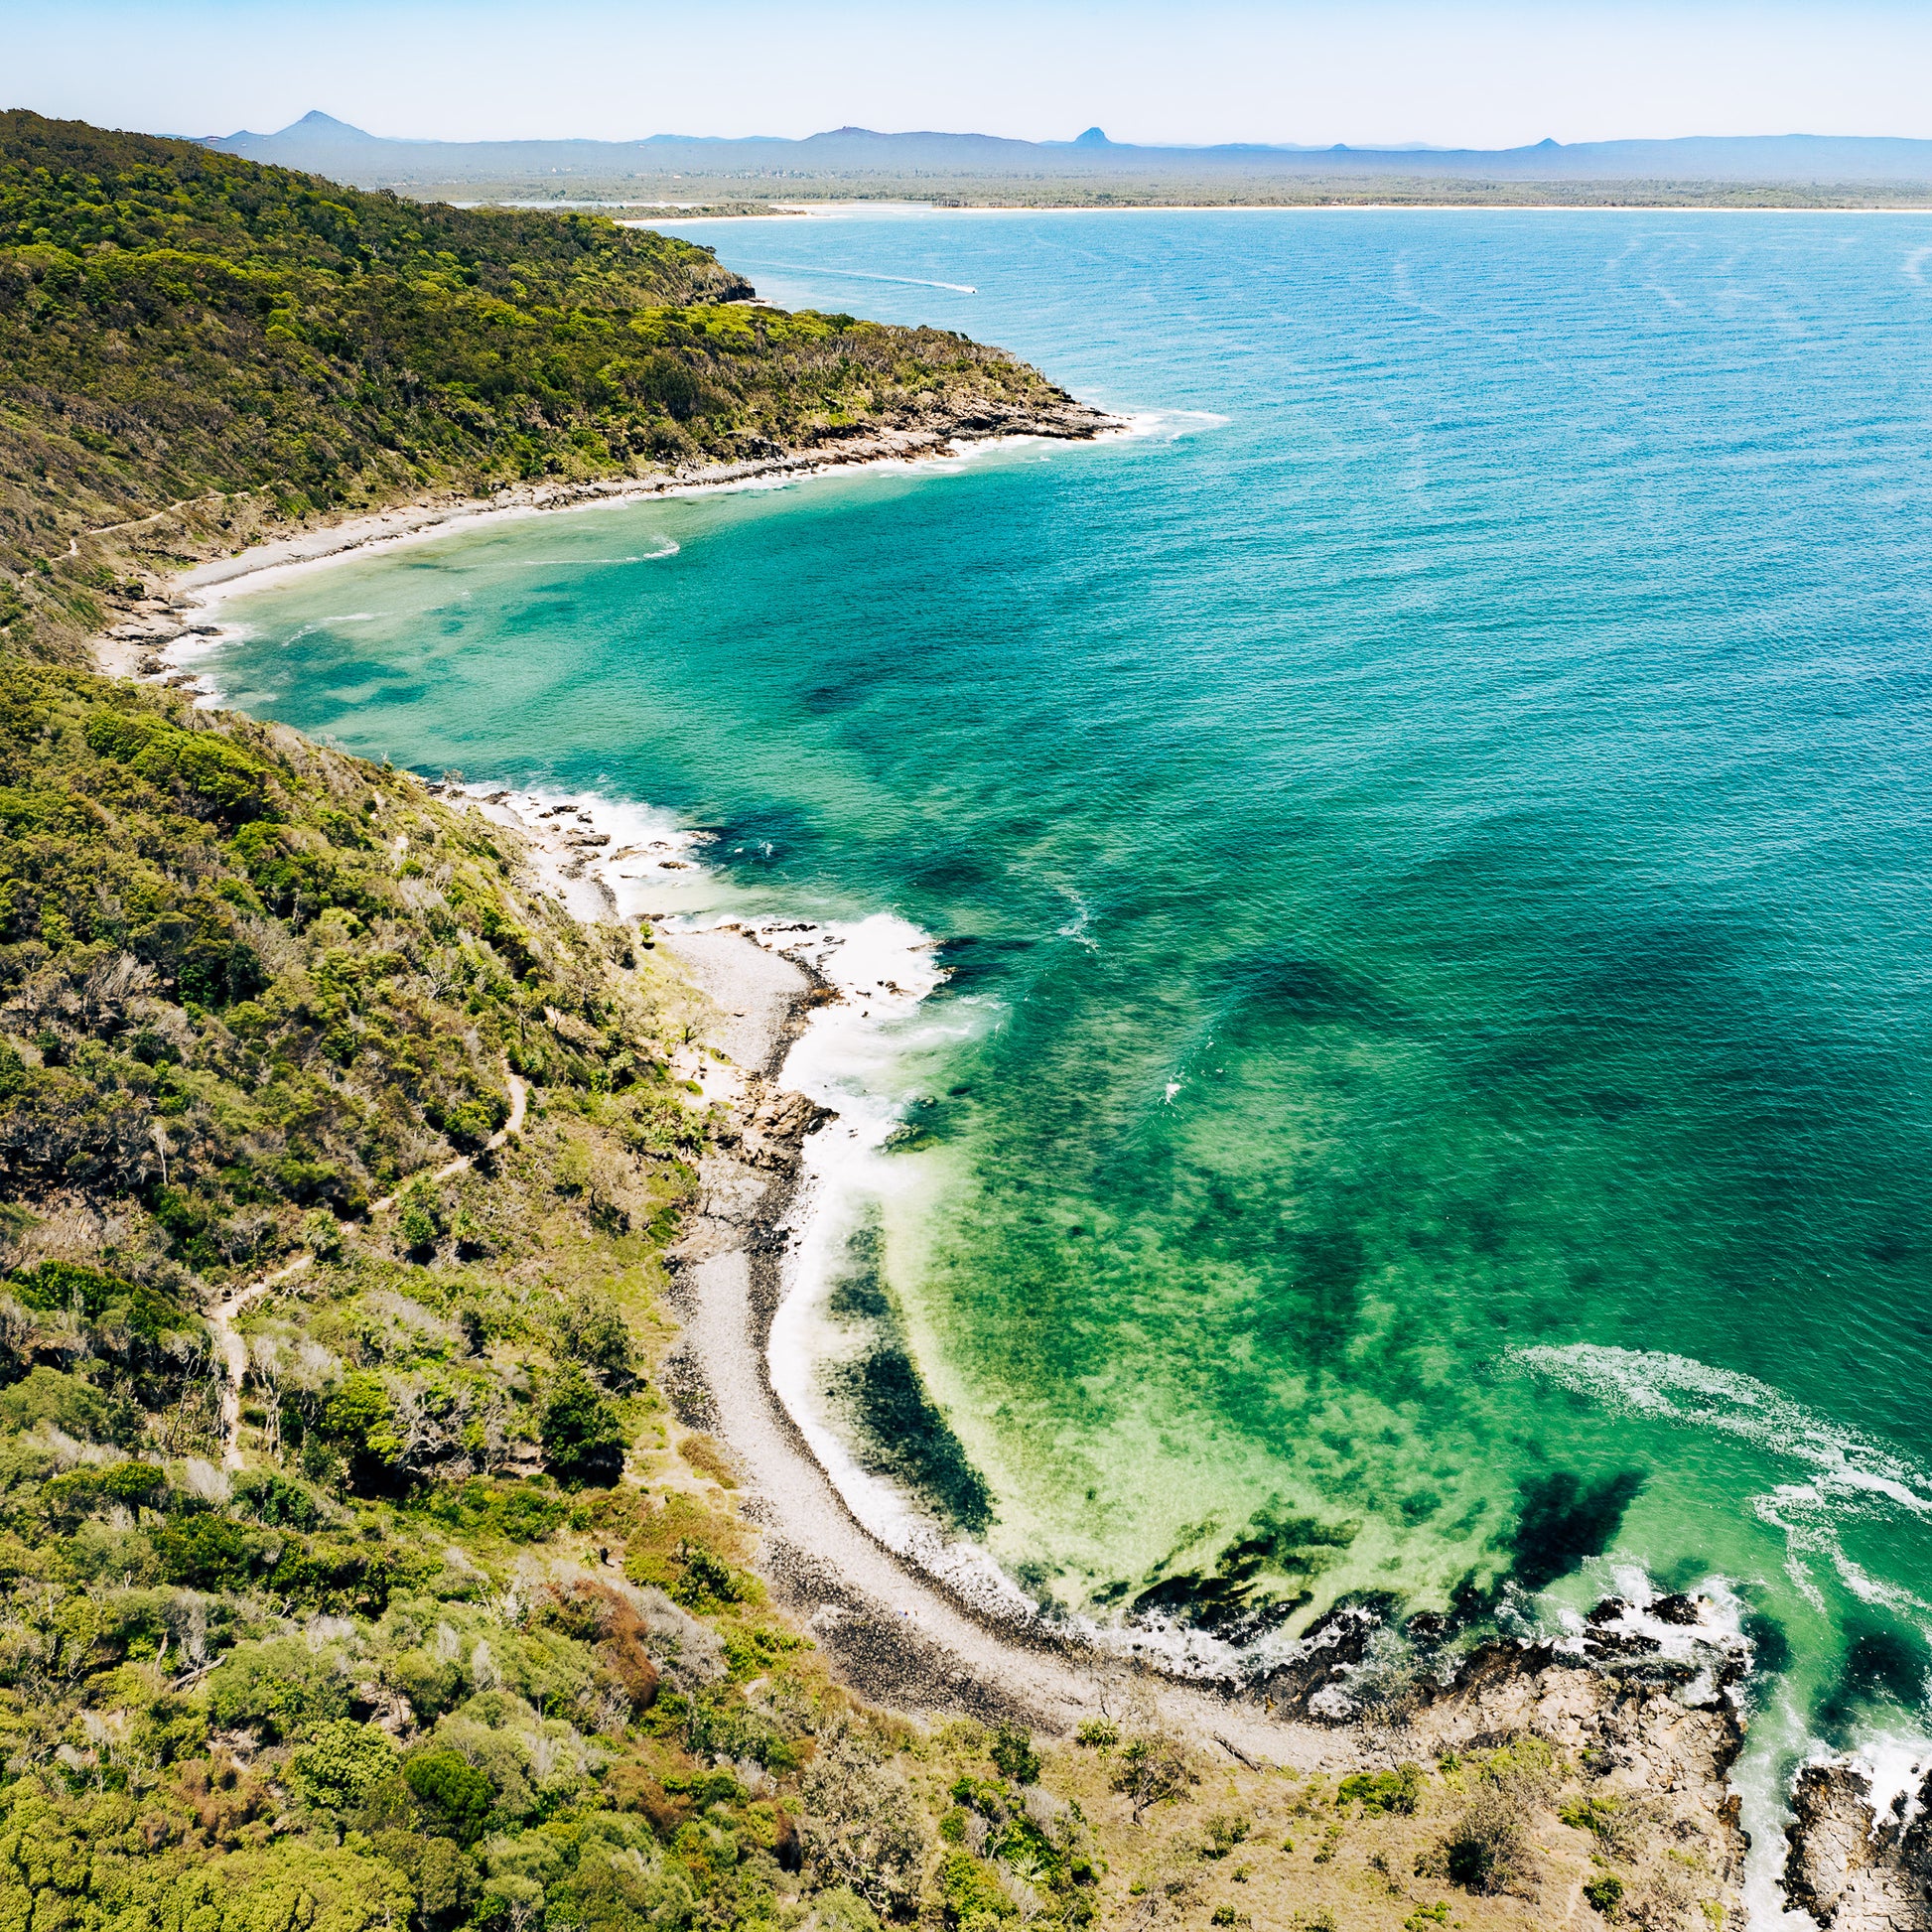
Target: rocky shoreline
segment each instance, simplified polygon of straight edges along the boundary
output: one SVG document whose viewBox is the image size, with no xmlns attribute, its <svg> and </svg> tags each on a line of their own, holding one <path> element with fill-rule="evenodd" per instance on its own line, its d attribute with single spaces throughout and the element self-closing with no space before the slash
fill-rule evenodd
<svg viewBox="0 0 1932 1932">
<path fill-rule="evenodd" d="M 1784 1885 L 1791 1902 L 1829 1932 L 1932 1932 L 1932 1775 L 1921 1763 L 1901 1788 L 1884 1792 L 1876 1774 L 1849 1758 L 1806 1765 L 1795 1783 Z"/>
<path fill-rule="evenodd" d="M 1517 1761 L 1517 1801 L 1541 1843 L 1577 1837 L 1565 1818 L 1585 1817 L 1588 1856 L 1568 1865 L 1523 1850 L 1505 1885 L 1574 1919 L 1586 1885 L 1614 1877 L 1639 1924 L 1678 1924 L 1699 1904 L 1738 1918 L 1747 1843 L 1728 1776 L 1746 1737 L 1740 1695 L 1751 1652 L 1707 1600 L 1602 1603 L 1579 1633 L 1543 1642 L 1501 1640 L 1431 1655 L 1429 1626 L 1392 1672 L 1378 1651 L 1384 1620 L 1358 1607 L 1334 1612 L 1309 1633 L 1298 1661 L 1250 1684 L 1188 1682 L 1149 1672 L 1039 1621 L 1019 1626 L 947 1591 L 938 1578 L 871 1538 L 846 1508 L 774 1389 L 769 1352 L 810 1138 L 836 1119 L 820 1102 L 785 1088 L 785 1061 L 815 1014 L 844 996 L 813 964 L 800 927 L 735 924 L 695 933 L 653 929 L 715 1005 L 714 1038 L 730 1040 L 735 1083 L 728 1121 L 701 1167 L 703 1197 L 678 1250 L 683 1337 L 665 1372 L 681 1421 L 717 1439 L 736 1465 L 741 1513 L 761 1530 L 760 1566 L 777 1601 L 810 1630 L 843 1679 L 866 1700 L 899 1710 L 1022 1723 L 1063 1736 L 1137 1697 L 1240 1777 L 1379 1775 L 1411 1762 Z M 1557 1787 L 1580 1781 L 1584 1795 L 1559 1804 Z"/>
<path fill-rule="evenodd" d="M 809 1139 L 834 1117 L 819 1103 L 784 1087 L 784 1061 L 817 1010 L 843 996 L 794 946 L 800 928 L 735 925 L 659 938 L 712 999 L 739 1077 L 727 1125 L 702 1169 L 704 1198 L 679 1250 L 683 1340 L 666 1369 L 680 1419 L 720 1440 L 738 1467 L 742 1513 L 762 1531 L 760 1565 L 777 1600 L 803 1623 L 859 1695 L 890 1708 L 1026 1724 L 1063 1735 L 1139 1694 L 1180 1732 L 1248 1773 L 1376 1774 L 1414 1760 L 1447 1764 L 1542 1741 L 1585 1787 L 1554 1813 L 1531 1776 L 1522 1802 L 1556 1840 L 1564 1819 L 1586 1818 L 1591 1852 L 1570 1875 L 1562 1915 L 1574 1923 L 1590 1887 L 1641 1926 L 1683 1925 L 1698 1906 L 1741 1923 L 1748 1841 L 1730 1774 L 1745 1744 L 1750 1647 L 1708 1601 L 1680 1596 L 1601 1603 L 1579 1632 L 1548 1640 L 1497 1640 L 1430 1655 L 1431 1628 L 1392 1677 L 1376 1649 L 1387 1626 L 1373 1611 L 1347 1607 L 1320 1620 L 1295 1663 L 1244 1685 L 1158 1679 L 1049 1626 L 1017 1627 L 954 1595 L 921 1567 L 879 1545 L 845 1508 L 772 1386 L 768 1353 Z M 1782 1885 L 1791 1903 L 1834 1932 L 1932 1932 L 1932 1781 L 1875 1819 L 1869 1777 L 1844 1762 L 1808 1767 L 1799 1777 Z M 1555 1906 L 1548 1859 L 1516 1883 Z"/>
</svg>

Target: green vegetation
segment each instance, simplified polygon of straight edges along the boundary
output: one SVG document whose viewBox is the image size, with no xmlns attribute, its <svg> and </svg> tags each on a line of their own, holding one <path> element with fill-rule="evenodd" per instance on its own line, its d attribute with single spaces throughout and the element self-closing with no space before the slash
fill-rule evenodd
<svg viewBox="0 0 1932 1932">
<path fill-rule="evenodd" d="M 139 1288 L 115 1329 L 152 1353 L 178 1325 L 172 1301 L 193 1283 L 224 1282 L 312 1239 L 331 1246 L 336 1218 L 355 1216 L 409 1173 L 479 1150 L 509 1115 L 508 1074 L 592 1098 L 654 1178 L 628 1193 L 588 1165 L 576 1185 L 595 1213 L 645 1226 L 685 1185 L 675 1155 L 703 1138 L 649 1041 L 668 984 L 637 973 L 628 936 L 590 933 L 517 886 L 493 829 L 437 804 L 417 782 L 237 720 L 217 726 L 173 699 L 13 658 L 0 663 L 0 987 L 8 1004 L 0 1053 L 0 1171 L 16 1203 L 72 1202 L 104 1228 L 106 1266 Z M 508 1254 L 519 1236 L 462 1183 L 411 1189 L 397 1223 L 403 1256 Z M 572 1344 L 609 1376 L 622 1354 L 591 1311 L 573 1317 Z M 575 1455 L 595 1455 L 601 1423 L 580 1397 L 574 1422 L 554 1419 L 558 1443 L 576 1430 Z M 65 1317 L 70 1296 L 48 1285 L 21 1299 L 39 1318 Z M 97 1324 L 99 1290 L 73 1290 Z"/>
<path fill-rule="evenodd" d="M 882 424 L 983 421 L 1066 398 L 1030 367 L 954 334 L 746 305 L 752 290 L 704 249 L 587 214 L 461 209 L 359 191 L 180 143 L 14 112 L 0 114 L 0 640 L 70 654 L 133 573 L 237 546 L 275 524 L 451 489 L 474 493 L 523 480 L 616 478 L 701 460 L 747 460 L 844 438 Z"/>
<path fill-rule="evenodd" d="M 1426 1775 L 1421 1765 L 1407 1761 L 1394 1770 L 1353 1774 L 1343 1778 L 1338 1785 L 1335 1802 L 1339 1808 L 1359 1802 L 1364 1815 L 1388 1814 L 1415 1815 L 1426 1784 Z"/>
<path fill-rule="evenodd" d="M 1079 1815 L 1038 1788 L 1040 1757 L 1024 1729 L 961 1732 L 943 1758 L 961 1830 L 943 1840 L 904 1770 L 932 1749 L 832 1689 L 805 1639 L 770 1614 L 711 1449 L 680 1456 L 654 1368 L 674 1329 L 659 1311 L 665 1251 L 711 1129 L 666 1064 L 699 1011 L 631 930 L 581 927 L 522 888 L 515 847 L 413 779 L 156 693 L 10 656 L 0 661 L 0 1149 L 8 1183 L 0 1256 L 0 1926 L 361 1932 L 794 1925 L 808 1893 L 823 1924 L 875 1932 L 881 1915 L 930 1914 L 936 1926 L 1087 1922 L 1096 1871 Z M 242 1346 L 238 1466 L 228 1466 L 216 1302 L 294 1261 L 302 1266 L 226 1321 Z M 520 1131 L 494 1145 L 516 1080 L 528 1088 Z"/>
<path fill-rule="evenodd" d="M 156 568 L 318 512 L 537 476 L 595 478 L 1059 398 L 1034 371 L 953 336 L 755 309 L 707 251 L 593 219 L 427 208 L 206 152 L 13 113 L 0 122 L 0 1927 L 207 1932 L 686 1929 L 820 1924 L 876 1932 L 880 1913 L 1072 1926 L 1091 1916 L 1083 1827 L 1036 1787 L 1040 1759 L 1021 1730 L 961 1744 L 984 1787 L 974 1842 L 943 1847 L 901 1764 L 927 1748 L 833 1689 L 805 1639 L 768 1611 L 718 1448 L 681 1430 L 656 1387 L 667 1255 L 716 1123 L 671 1061 L 706 1013 L 635 928 L 582 926 L 528 887 L 516 842 L 408 775 L 59 662 Z"/>
<path fill-rule="evenodd" d="M 1599 1873 L 1586 1882 L 1583 1888 L 1585 1898 L 1598 1912 L 1607 1917 L 1613 1915 L 1622 1898 L 1624 1887 L 1623 1882 L 1615 1873 Z"/>
</svg>

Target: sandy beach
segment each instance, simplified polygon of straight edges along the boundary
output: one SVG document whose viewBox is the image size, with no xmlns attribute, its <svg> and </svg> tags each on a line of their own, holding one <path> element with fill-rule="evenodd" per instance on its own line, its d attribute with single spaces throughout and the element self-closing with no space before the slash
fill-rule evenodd
<svg viewBox="0 0 1932 1932">
<path fill-rule="evenodd" d="M 678 1065 L 730 1108 L 730 1123 L 700 1167 L 703 1196 L 675 1253 L 681 1334 L 662 1376 L 681 1422 L 718 1442 L 735 1467 L 740 1515 L 760 1533 L 757 1563 L 778 1603 L 806 1628 L 842 1679 L 869 1702 L 920 1717 L 1010 1721 L 1064 1738 L 1089 1720 L 1157 1722 L 1190 1743 L 1202 1776 L 1274 1791 L 1273 1778 L 1387 1770 L 1411 1759 L 1449 1759 L 1531 1729 L 1608 1768 L 1605 1789 L 1638 1793 L 1678 1843 L 1720 1874 L 1726 1907 L 1742 1904 L 1746 1847 L 1728 1777 L 1744 1732 L 1731 1690 L 1748 1665 L 1732 1602 L 1651 1596 L 1639 1578 L 1632 1602 L 1609 1601 L 1563 1638 L 1493 1642 L 1454 1656 L 1396 1705 L 1360 1706 L 1351 1693 L 1373 1625 L 1345 1615 L 1314 1627 L 1294 1666 L 1258 1683 L 1182 1681 L 1149 1657 L 1106 1651 L 1061 1627 L 1001 1616 L 867 1529 L 783 1395 L 787 1341 L 778 1320 L 806 1270 L 820 1193 L 838 1176 L 841 1147 L 863 1150 L 879 1128 L 860 1106 L 841 1114 L 828 1076 L 872 1031 L 916 1008 L 939 976 L 919 984 L 908 965 L 884 1002 L 878 921 L 856 925 L 664 913 L 668 896 L 703 900 L 702 835 L 641 819 L 636 807 L 437 785 L 442 795 L 520 833 L 532 874 L 584 916 L 649 924 L 652 943 L 675 959 L 704 1008 L 704 1030 Z M 1870 1815 L 1869 1797 L 1850 1769 L 1814 1794 L 1820 1852 Z M 1754 1886 L 1770 1902 L 1776 1864 L 1762 1863 Z M 1563 1880 L 1573 1921 L 1585 1872 Z"/>
<path fill-rule="evenodd" d="M 484 498 L 448 493 L 296 531 L 176 572 L 162 590 L 133 602 L 126 615 L 94 640 L 94 656 L 104 674 L 181 681 L 182 662 L 156 655 L 219 636 L 214 608 L 245 582 L 251 590 L 350 554 L 448 535 L 489 519 L 593 508 L 630 500 L 755 487 L 863 469 L 955 464 L 970 455 L 1029 440 L 1035 432 L 1022 425 L 978 435 L 949 428 L 884 429 L 821 447 L 736 463 L 634 478 L 508 486 Z M 1135 423 L 1081 407 L 1081 422 L 1098 425 L 1057 440 L 1085 440 L 1133 434 Z"/>
<path fill-rule="evenodd" d="M 702 894 L 699 835 L 644 823 L 621 805 L 493 788 L 432 786 L 442 796 L 520 834 L 533 880 L 582 918 L 647 927 L 704 1001 L 705 1031 L 673 1065 L 734 1115 L 718 1152 L 700 1164 L 705 1195 L 680 1244 L 682 1338 L 667 1371 L 682 1416 L 723 1443 L 740 1469 L 742 1510 L 763 1533 L 762 1567 L 780 1596 L 864 1693 L 899 1707 L 1016 1719 L 1059 1733 L 1126 1701 L 1132 1682 L 1148 1681 L 1171 1722 L 1246 1763 L 1337 1768 L 1361 1761 L 1360 1740 L 1330 1725 L 1280 1723 L 1260 1704 L 1138 1672 L 1132 1663 L 1036 1625 L 977 1612 L 903 1552 L 887 1547 L 856 1518 L 778 1391 L 788 1366 L 774 1357 L 772 1328 L 811 1245 L 815 1199 L 846 1149 L 877 1137 L 877 1124 L 829 1108 L 856 1024 L 875 1032 L 916 1006 L 940 975 L 908 988 L 916 969 L 901 961 L 894 995 L 882 994 L 880 931 L 771 919 L 704 922 L 662 904 Z M 902 949 L 923 950 L 923 937 L 908 927 L 891 936 Z"/>
</svg>

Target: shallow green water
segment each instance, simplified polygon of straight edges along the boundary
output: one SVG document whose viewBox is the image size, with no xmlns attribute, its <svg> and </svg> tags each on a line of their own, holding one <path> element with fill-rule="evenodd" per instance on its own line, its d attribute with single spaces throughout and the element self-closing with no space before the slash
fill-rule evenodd
<svg viewBox="0 0 1932 1932">
<path fill-rule="evenodd" d="M 1013 448 L 943 475 L 870 476 L 516 523 L 336 568 L 229 606 L 252 634 L 220 659 L 222 685 L 248 706 L 404 762 L 651 801 L 713 826 L 739 902 L 855 914 L 889 906 L 952 942 L 941 1024 L 900 1076 L 922 1099 L 878 1249 L 916 1361 L 991 1499 L 984 1541 L 1033 1589 L 1077 1610 L 1119 1613 L 1149 1592 L 1215 1618 L 1217 1568 L 1309 1616 L 1343 1590 L 1392 1591 L 1419 1608 L 1510 1578 L 1585 1601 L 1625 1562 L 1676 1587 L 1721 1575 L 1794 1643 L 1794 1723 L 1835 1732 L 1900 1722 L 1924 1695 L 1923 1600 L 1932 1597 L 1932 1193 L 1928 710 L 1932 692 L 1927 220 L 1895 217 L 1291 213 L 849 220 L 706 230 L 775 298 L 945 324 L 1008 343 L 1098 402 L 1162 414 L 1150 434 L 1096 449 Z"/>
</svg>

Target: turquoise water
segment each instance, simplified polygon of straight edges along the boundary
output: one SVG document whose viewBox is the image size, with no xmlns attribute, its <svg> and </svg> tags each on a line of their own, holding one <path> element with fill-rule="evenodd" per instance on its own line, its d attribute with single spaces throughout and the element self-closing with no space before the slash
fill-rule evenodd
<svg viewBox="0 0 1932 1932">
<path fill-rule="evenodd" d="M 647 800 L 711 826 L 740 902 L 849 914 L 890 907 L 948 940 L 956 1043 L 919 1058 L 902 1173 L 870 1246 L 930 1393 L 977 1474 L 934 1497 L 1043 1599 L 1098 1616 L 1176 1607 L 1235 1637 L 1365 1590 L 1423 1607 L 1586 1600 L 1634 1564 L 1665 1587 L 1723 1578 L 1790 1643 L 1793 1723 L 1834 1736 L 1904 1722 L 1923 1697 L 1932 1567 L 1932 1134 L 1925 1103 L 1932 1058 L 1932 220 L 1910 217 L 1335 211 L 833 219 L 690 226 L 777 300 L 952 326 L 1014 346 L 1090 400 L 1154 416 L 1144 435 L 1092 448 L 1018 446 L 959 466 L 508 523 L 314 574 L 228 607 L 252 630 L 218 672 L 238 702 L 399 762 Z"/>
</svg>

